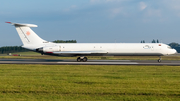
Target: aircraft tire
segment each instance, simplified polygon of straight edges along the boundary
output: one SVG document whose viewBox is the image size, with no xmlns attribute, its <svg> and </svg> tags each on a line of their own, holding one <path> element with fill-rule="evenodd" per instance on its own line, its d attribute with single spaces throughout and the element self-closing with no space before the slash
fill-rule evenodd
<svg viewBox="0 0 180 101">
<path fill-rule="evenodd" d="M 158 62 L 161 63 L 161 59 L 158 59 Z"/>
<path fill-rule="evenodd" d="M 83 62 L 86 62 L 88 60 L 87 57 L 84 57 L 83 60 Z"/>
<path fill-rule="evenodd" d="M 77 62 L 81 62 L 81 60 L 79 56 L 77 59 Z"/>
</svg>

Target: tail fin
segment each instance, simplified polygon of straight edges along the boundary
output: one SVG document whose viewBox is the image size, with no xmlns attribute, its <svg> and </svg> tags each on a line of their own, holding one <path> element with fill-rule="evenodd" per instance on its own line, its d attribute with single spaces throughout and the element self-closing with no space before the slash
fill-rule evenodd
<svg viewBox="0 0 180 101">
<path fill-rule="evenodd" d="M 37 25 L 29 24 L 23 24 L 15 23 L 7 22 L 5 23 L 9 23 L 13 25 L 14 25 L 20 37 L 22 42 L 24 45 L 25 46 L 31 44 L 31 45 L 34 44 L 42 44 L 48 42 L 44 40 L 39 37 L 30 27 L 37 27 Z"/>
</svg>

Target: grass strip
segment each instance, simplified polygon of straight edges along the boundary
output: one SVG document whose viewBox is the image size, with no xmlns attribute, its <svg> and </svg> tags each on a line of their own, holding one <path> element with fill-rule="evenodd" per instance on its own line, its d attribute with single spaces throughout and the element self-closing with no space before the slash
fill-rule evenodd
<svg viewBox="0 0 180 101">
<path fill-rule="evenodd" d="M 106 101 L 113 100 L 118 101 L 122 100 L 126 101 L 133 100 L 150 101 L 161 100 L 165 101 L 174 100 L 180 100 L 180 66 L 120 66 L 92 65 L 94 66 L 88 65 L 42 65 L 0 65 L 0 100 L 45 100 L 67 100 L 80 101 L 85 100 L 92 101 L 101 100 Z"/>
</svg>

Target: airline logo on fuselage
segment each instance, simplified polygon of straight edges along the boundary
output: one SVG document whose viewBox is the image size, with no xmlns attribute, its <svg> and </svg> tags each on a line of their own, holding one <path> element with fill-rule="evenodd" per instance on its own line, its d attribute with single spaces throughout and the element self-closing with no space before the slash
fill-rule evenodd
<svg viewBox="0 0 180 101">
<path fill-rule="evenodd" d="M 30 34 L 29 30 L 28 32 L 27 30 L 26 35 L 29 36 Z"/>
<path fill-rule="evenodd" d="M 142 48 L 147 49 L 149 49 L 152 48 L 148 45 L 146 45 Z"/>
</svg>

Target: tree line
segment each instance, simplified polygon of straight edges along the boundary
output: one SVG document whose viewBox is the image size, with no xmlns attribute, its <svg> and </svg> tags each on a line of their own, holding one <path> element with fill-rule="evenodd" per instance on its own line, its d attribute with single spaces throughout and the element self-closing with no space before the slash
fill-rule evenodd
<svg viewBox="0 0 180 101">
<path fill-rule="evenodd" d="M 151 43 L 159 43 L 159 42 L 158 38 L 157 40 L 153 39 Z M 141 43 L 145 43 L 145 40 L 142 40 Z"/>
<path fill-rule="evenodd" d="M 8 53 L 19 52 L 25 52 L 29 50 L 23 48 L 20 46 L 3 46 L 5 47 L 0 47 L 0 54 Z"/>
<path fill-rule="evenodd" d="M 77 43 L 77 41 L 75 40 L 65 40 L 67 41 L 61 40 L 56 40 L 52 42 L 57 43 Z"/>
</svg>

